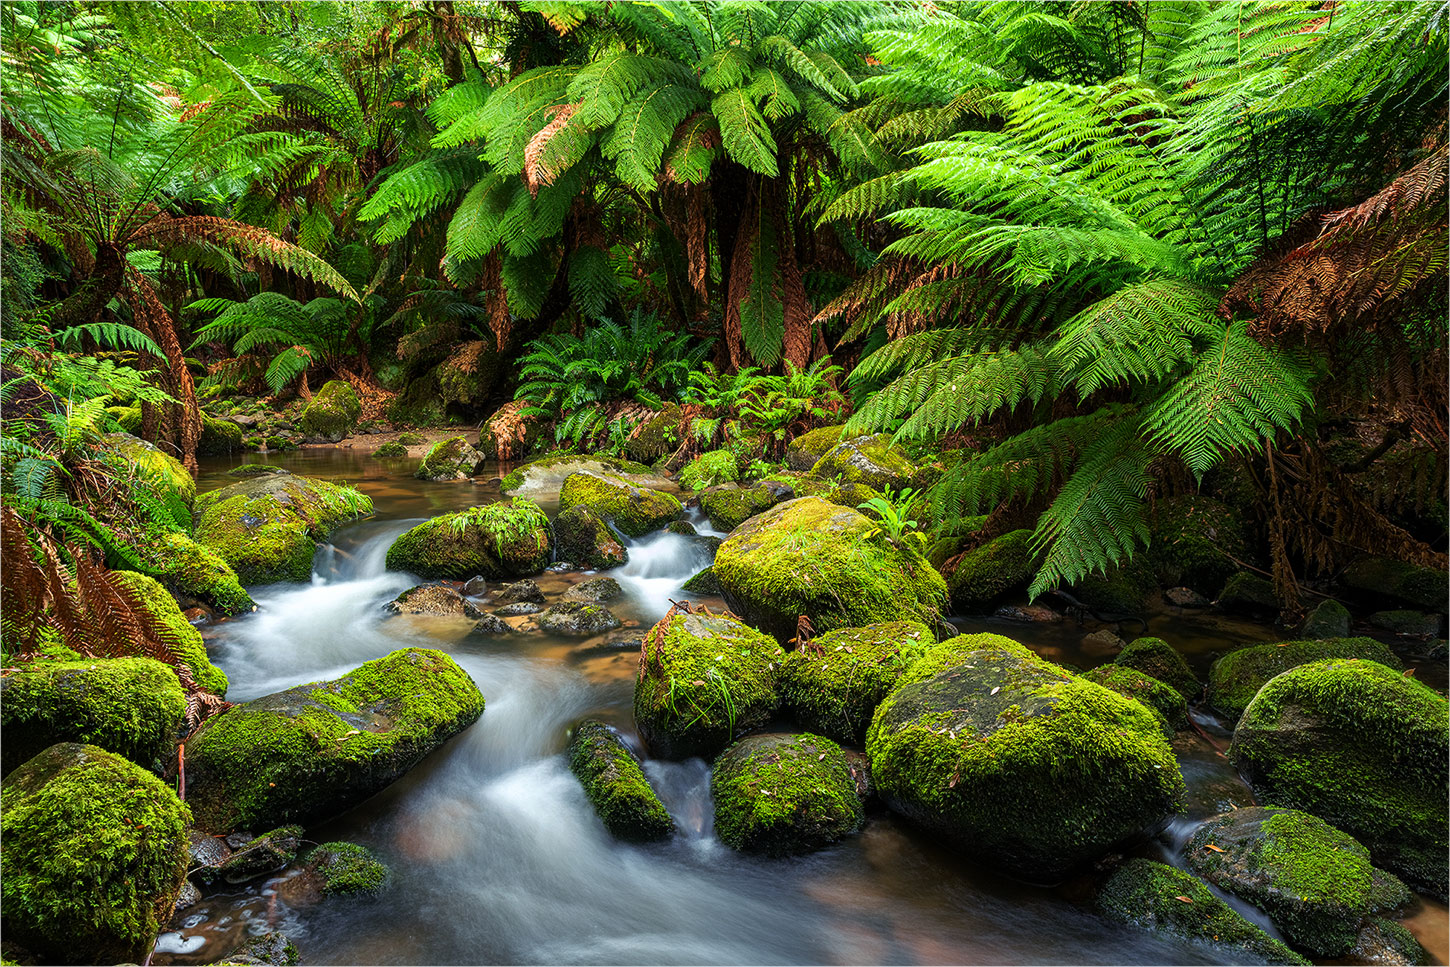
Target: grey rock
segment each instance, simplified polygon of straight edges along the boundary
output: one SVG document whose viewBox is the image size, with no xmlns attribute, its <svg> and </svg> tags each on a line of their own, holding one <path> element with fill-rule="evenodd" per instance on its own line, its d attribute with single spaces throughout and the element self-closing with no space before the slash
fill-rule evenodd
<svg viewBox="0 0 1450 967">
<path fill-rule="evenodd" d="M 537 614 L 543 610 L 542 605 L 532 602 L 518 602 L 495 609 L 492 614 L 498 617 L 516 617 Z"/>
<path fill-rule="evenodd" d="M 621 622 L 612 612 L 598 604 L 575 601 L 556 604 L 540 615 L 537 621 L 540 629 L 549 633 L 572 636 L 586 636 L 613 630 L 621 627 Z"/>
</svg>

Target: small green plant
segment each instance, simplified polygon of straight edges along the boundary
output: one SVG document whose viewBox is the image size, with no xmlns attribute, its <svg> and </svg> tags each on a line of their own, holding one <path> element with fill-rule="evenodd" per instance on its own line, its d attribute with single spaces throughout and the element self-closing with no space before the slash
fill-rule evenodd
<svg viewBox="0 0 1450 967">
<path fill-rule="evenodd" d="M 451 517 L 445 526 L 453 537 L 463 537 L 470 527 L 476 527 L 493 536 L 497 553 L 502 556 L 507 545 L 533 534 L 547 519 L 538 504 L 528 498 L 516 497 L 506 502 L 501 501 L 484 506 L 470 508 Z"/>
<path fill-rule="evenodd" d="M 894 501 L 884 496 L 874 497 L 859 504 L 858 509 L 871 511 L 876 515 L 879 531 L 894 541 L 901 541 L 908 533 L 917 538 L 924 538 L 917 529 L 919 522 L 915 519 L 909 519 L 915 502 L 921 497 L 921 493 L 913 488 L 905 488 L 897 494 Z"/>
<path fill-rule="evenodd" d="M 753 367 L 746 367 L 733 374 L 719 373 L 708 363 L 692 374 L 683 400 L 704 408 L 711 416 L 696 418 L 692 429 L 702 444 L 709 444 L 722 435 L 739 439 L 763 439 L 767 452 L 780 453 L 789 438 L 824 420 L 836 418 L 847 400 L 837 386 L 843 369 L 824 358 L 803 369 L 786 362 L 784 375 L 763 374 Z"/>
</svg>

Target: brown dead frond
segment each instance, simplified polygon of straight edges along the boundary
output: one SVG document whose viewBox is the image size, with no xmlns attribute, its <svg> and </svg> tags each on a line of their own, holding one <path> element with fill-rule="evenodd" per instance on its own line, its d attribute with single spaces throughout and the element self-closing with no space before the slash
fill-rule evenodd
<svg viewBox="0 0 1450 967">
<path fill-rule="evenodd" d="M 551 185 L 567 167 L 563 162 L 568 152 L 556 145 L 551 152 L 550 145 L 557 137 L 568 137 L 565 129 L 583 101 L 559 105 L 553 118 L 531 138 L 525 148 L 523 175 L 530 194 L 536 197 L 540 188 Z"/>
</svg>

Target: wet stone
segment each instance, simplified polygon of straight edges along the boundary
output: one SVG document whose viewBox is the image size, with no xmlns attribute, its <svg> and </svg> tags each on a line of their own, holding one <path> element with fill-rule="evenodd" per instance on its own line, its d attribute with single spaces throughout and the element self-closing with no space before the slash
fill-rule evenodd
<svg viewBox="0 0 1450 967">
<path fill-rule="evenodd" d="M 525 601 L 507 605 L 494 610 L 492 614 L 499 617 L 516 617 L 536 614 L 544 610 L 540 604 Z"/>
<path fill-rule="evenodd" d="M 1182 608 L 1206 609 L 1211 606 L 1211 601 L 1203 595 L 1193 589 L 1185 587 L 1175 587 L 1162 592 L 1164 599 L 1171 605 Z"/>
<path fill-rule="evenodd" d="M 1103 657 L 1116 654 L 1122 650 L 1126 644 L 1120 637 L 1111 631 L 1101 630 L 1082 637 L 1081 646 L 1085 654 L 1095 657 Z"/>
<path fill-rule="evenodd" d="M 487 592 L 487 585 L 485 579 L 481 576 L 475 576 L 463 584 L 462 589 L 462 593 L 468 596 L 477 597 L 484 596 Z"/>
<path fill-rule="evenodd" d="M 585 581 L 565 591 L 561 598 L 562 602 L 588 602 L 597 603 L 615 600 L 623 596 L 624 591 L 615 579 L 608 577 L 601 577 Z"/>
<path fill-rule="evenodd" d="M 542 613 L 538 619 L 539 629 L 549 633 L 576 636 L 586 636 L 613 630 L 622 626 L 620 620 L 605 607 L 593 603 L 578 601 L 567 601 L 554 605 Z"/>
<path fill-rule="evenodd" d="M 994 612 L 993 617 L 1002 620 L 1026 623 L 1056 623 L 1062 620 L 1061 614 L 1047 607 L 1032 605 L 1006 606 L 1000 607 Z"/>
<path fill-rule="evenodd" d="M 543 603 L 545 598 L 537 583 L 532 580 L 526 579 L 501 585 L 493 593 L 493 601 L 501 604 L 516 603 Z M 518 612 L 522 615 L 535 612 Z"/>
<path fill-rule="evenodd" d="M 490 637 L 501 637 L 510 635 L 515 632 L 508 624 L 495 614 L 484 614 L 469 632 L 469 636 Z"/>
</svg>

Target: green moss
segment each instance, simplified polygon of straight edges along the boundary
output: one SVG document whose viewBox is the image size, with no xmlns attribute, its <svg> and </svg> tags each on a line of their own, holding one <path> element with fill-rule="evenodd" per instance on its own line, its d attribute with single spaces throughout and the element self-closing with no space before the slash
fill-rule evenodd
<svg viewBox="0 0 1450 967">
<path fill-rule="evenodd" d="M 673 820 L 646 778 L 638 761 L 613 730 L 600 722 L 590 720 L 580 724 L 572 732 L 569 745 L 569 760 L 571 769 L 580 781 L 587 797 L 610 833 L 618 838 L 635 842 L 643 842 L 668 838 L 674 831 Z"/>
<path fill-rule="evenodd" d="M 1348 636 L 1351 623 L 1351 616 L 1348 610 L 1338 601 L 1326 598 L 1313 608 L 1306 617 L 1299 630 L 1299 634 L 1302 639 L 1342 638 Z"/>
<path fill-rule="evenodd" d="M 1269 680 L 1252 699 L 1237 726 L 1228 756 L 1265 804 L 1306 810 L 1348 833 L 1369 849 L 1376 865 L 1395 872 L 1416 887 L 1443 899 L 1447 891 L 1447 782 L 1450 760 L 1450 709 L 1445 698 L 1411 677 L 1377 662 L 1357 659 L 1327 659 L 1294 667 Z"/>
<path fill-rule="evenodd" d="M 1386 558 L 1371 558 L 1354 563 L 1344 570 L 1340 580 L 1345 587 L 1361 593 L 1370 601 L 1379 601 L 1386 595 L 1419 610 L 1442 613 L 1446 610 L 1447 590 L 1450 590 L 1450 579 L 1445 571 L 1422 567 Z"/>
<path fill-rule="evenodd" d="M 1423 967 L 1436 962 L 1410 931 L 1400 924 L 1382 917 L 1372 917 L 1364 924 L 1357 938 L 1355 947 L 1348 956 L 1353 963 L 1368 964 L 1405 964 Z"/>
<path fill-rule="evenodd" d="M 760 483 L 750 487 L 723 487 L 707 490 L 699 495 L 700 506 L 716 529 L 729 532 L 745 521 L 779 503 L 794 496 L 794 491 L 779 484 L 769 483 Z"/>
<path fill-rule="evenodd" d="M 847 439 L 828 451 L 811 469 L 811 474 L 819 478 L 837 480 L 847 483 L 862 483 L 877 489 L 891 488 L 898 489 L 911 483 L 918 469 L 899 447 L 894 446 L 886 434 Z"/>
<path fill-rule="evenodd" d="M 723 593 L 718 580 L 714 575 L 713 567 L 709 566 L 701 570 L 683 583 L 682 590 L 696 594 L 709 595 L 718 595 Z"/>
<path fill-rule="evenodd" d="M 566 477 L 560 492 L 560 503 L 563 510 L 584 505 L 613 524 L 621 533 L 631 537 L 639 537 L 661 528 L 684 515 L 679 499 L 669 494 L 637 486 L 622 477 L 590 471 L 583 471 Z"/>
<path fill-rule="evenodd" d="M 1140 672 L 1168 685 L 1176 690 L 1188 701 L 1195 701 L 1203 691 L 1203 686 L 1182 656 L 1170 645 L 1162 639 L 1154 637 L 1141 637 L 1129 643 L 1114 659 L 1114 663 Z"/>
<path fill-rule="evenodd" d="M 634 427 L 624 447 L 631 460 L 642 462 L 653 461 L 668 454 L 674 450 L 680 439 L 680 425 L 684 412 L 678 404 L 668 403 L 661 410 L 646 418 Z"/>
<path fill-rule="evenodd" d="M 1279 613 L 1279 604 L 1272 581 L 1246 571 L 1241 571 L 1231 576 L 1226 582 L 1215 603 L 1221 609 L 1229 613 L 1257 617 L 1266 617 Z"/>
<path fill-rule="evenodd" d="M 1359 637 L 1333 639 L 1290 641 L 1249 646 L 1222 655 L 1211 666 L 1206 698 L 1209 705 L 1224 716 L 1229 723 L 1236 722 L 1260 688 L 1271 679 L 1290 668 L 1329 658 L 1357 658 L 1371 660 L 1396 669 L 1403 667 L 1388 646 L 1369 638 Z"/>
<path fill-rule="evenodd" d="M 414 475 L 418 479 L 436 481 L 458 479 L 472 475 L 482 461 L 482 455 L 467 443 L 462 436 L 443 439 L 434 443 L 422 460 Z"/>
<path fill-rule="evenodd" d="M 112 571 L 112 580 L 146 609 L 151 620 L 165 637 L 165 643 L 176 660 L 189 666 L 196 681 L 205 689 L 219 696 L 225 696 L 228 685 L 226 674 L 210 663 L 202 637 L 181 612 L 174 598 L 155 580 L 139 573 L 126 571 Z"/>
<path fill-rule="evenodd" d="M 268 451 L 282 452 L 300 449 L 298 443 L 289 436 L 279 434 L 266 436 L 264 443 Z"/>
<path fill-rule="evenodd" d="M 1411 894 L 1394 876 L 1374 869 L 1368 851 L 1353 838 L 1310 814 L 1290 809 L 1250 807 L 1212 818 L 1199 828 L 1185 847 L 1185 858 L 1191 868 L 1214 885 L 1253 903 L 1268 914 L 1290 942 L 1319 956 L 1336 957 L 1348 953 L 1355 944 L 1360 925 L 1367 913 L 1408 902 Z"/>
<path fill-rule="evenodd" d="M 534 502 L 522 497 L 435 517 L 401 534 L 389 548 L 386 559 L 387 569 L 410 572 L 424 578 L 465 580 L 476 575 L 492 578 L 519 577 L 540 573 L 549 563 L 551 550 L 549 520 Z"/>
<path fill-rule="evenodd" d="M 298 424 L 301 431 L 309 437 L 319 437 L 331 442 L 338 442 L 353 431 L 361 415 L 361 404 L 353 387 L 344 381 L 334 380 L 328 382 L 311 398 L 302 414 Z"/>
<path fill-rule="evenodd" d="M 336 680 L 305 684 L 234 707 L 206 721 L 187 746 L 188 796 L 200 828 L 214 832 L 245 828 L 269 828 L 289 821 L 307 824 L 326 818 L 386 787 L 448 738 L 467 727 L 481 715 L 485 702 L 468 674 L 443 652 L 406 648 L 364 665 Z"/>
<path fill-rule="evenodd" d="M 1151 535 L 1147 558 L 1163 587 L 1186 586 L 1210 598 L 1216 596 L 1228 578 L 1243 566 L 1235 561 L 1259 564 L 1259 559 L 1247 541 L 1242 520 L 1237 512 L 1225 504 L 1211 498 L 1196 496 L 1183 496 L 1157 501 L 1154 506 L 1151 521 Z"/>
<path fill-rule="evenodd" d="M 1109 568 L 1106 573 L 1091 574 L 1073 585 L 1073 595 L 1089 608 L 1104 614 L 1139 614 L 1145 609 L 1148 596 L 1158 588 L 1152 570 L 1140 560 L 1134 560 L 1123 566 Z"/>
<path fill-rule="evenodd" d="M 203 426 L 198 442 L 197 452 L 198 456 L 217 456 L 226 455 L 242 449 L 243 430 L 239 425 L 228 420 L 214 419 L 203 413 Z"/>
<path fill-rule="evenodd" d="M 944 641 L 907 670 L 877 710 L 868 734 L 866 748 L 878 794 L 894 809 L 976 857 L 1030 881 L 1050 881 L 1163 820 L 1180 806 L 1185 784 L 1155 715 L 1139 704 L 1036 657 L 1027 648 L 996 635 L 974 635 Z"/>
<path fill-rule="evenodd" d="M 150 534 L 137 547 L 143 566 L 143 572 L 156 579 L 177 596 L 195 598 L 225 617 L 253 611 L 255 604 L 249 593 L 243 588 L 235 571 L 218 553 L 181 533 Z"/>
<path fill-rule="evenodd" d="M 837 425 L 814 429 L 796 437 L 788 444 L 786 452 L 786 464 L 792 471 L 810 471 L 822 457 L 833 449 L 840 440 L 845 426 Z"/>
<path fill-rule="evenodd" d="M 345 896 L 374 895 L 380 892 L 387 883 L 390 873 L 388 867 L 378 860 L 368 848 L 352 843 L 336 841 L 320 844 L 309 856 L 308 865 L 318 877 L 324 896 Z"/>
<path fill-rule="evenodd" d="M 713 755 L 738 736 L 765 723 L 777 705 L 776 678 L 783 651 L 775 641 L 744 624 L 728 617 L 676 613 L 646 634 L 644 669 L 633 690 L 636 724 L 654 754 L 673 759 Z"/>
<path fill-rule="evenodd" d="M 170 762 L 187 706 L 184 692 L 172 668 L 148 657 L 31 664 L 0 678 L 0 726 L 4 726 L 3 767 L 5 773 L 57 742 L 82 742 L 113 752 L 149 769 Z"/>
<path fill-rule="evenodd" d="M 858 830 L 864 822 L 864 812 L 849 762 L 838 745 L 827 738 L 813 734 L 751 736 L 741 740 L 723 752 L 712 767 L 711 790 L 715 805 L 714 824 L 718 838 L 734 849 L 776 856 L 799 854 L 822 848 Z"/>
<path fill-rule="evenodd" d="M 937 642 L 931 629 L 917 621 L 882 622 L 859 628 L 844 628 L 823 635 L 787 655 L 780 673 L 780 692 L 783 705 L 805 729 L 841 742 L 856 744 L 863 740 L 876 707 L 897 682 L 901 674 Z"/>
<path fill-rule="evenodd" d="M 588 507 L 578 506 L 560 513 L 553 523 L 556 542 L 556 558 L 590 569 L 605 569 L 621 566 L 628 562 L 628 553 L 608 523 Z"/>
<path fill-rule="evenodd" d="M 911 542 L 894 542 L 861 513 L 812 497 L 789 500 L 749 519 L 734 530 L 717 552 L 713 570 L 732 609 L 752 624 L 784 641 L 796 636 L 799 616 L 806 615 L 817 633 L 899 619 L 935 623 L 946 601 L 945 583 Z"/>
<path fill-rule="evenodd" d="M 679 481 L 682 487 L 696 492 L 719 484 L 734 482 L 738 477 L 735 454 L 728 450 L 715 450 L 701 454 L 684 467 L 679 474 Z"/>
<path fill-rule="evenodd" d="M 403 444 L 405 446 L 414 446 L 423 444 L 428 442 L 426 436 L 420 433 L 409 431 L 405 431 L 396 438 L 396 442 Z"/>
<path fill-rule="evenodd" d="M 1097 897 L 1097 908 L 1109 918 L 1157 932 L 1231 950 L 1242 950 L 1274 964 L 1308 965 L 1308 961 L 1245 919 L 1217 897 L 1196 877 L 1167 865 L 1136 857 L 1122 865 L 1107 881 Z"/>
<path fill-rule="evenodd" d="M 385 443 L 372 451 L 373 458 L 387 458 L 404 457 L 408 455 L 408 448 L 399 440 L 395 440 Z"/>
<path fill-rule="evenodd" d="M 178 520 L 179 526 L 190 526 L 190 511 L 194 502 L 196 490 L 194 479 L 177 458 L 153 445 L 127 433 L 111 433 L 103 437 L 102 462 L 132 474 L 147 485 L 149 490 L 161 499 L 175 515 L 177 506 L 185 510 L 184 520 Z"/>
<path fill-rule="evenodd" d="M 128 760 L 90 745 L 56 744 L 12 771 L 0 787 L 0 894 L 7 942 L 18 943 L 48 963 L 139 963 L 148 954 L 155 937 L 171 917 L 187 866 L 189 809 L 164 782 Z"/>
<path fill-rule="evenodd" d="M 981 611 L 1005 594 L 1025 587 L 1035 573 L 1037 556 L 1031 545 L 1032 530 L 1022 529 L 999 536 L 963 556 L 946 580 L 952 606 L 956 611 Z"/>
<path fill-rule="evenodd" d="M 1142 672 L 1117 664 L 1109 664 L 1087 671 L 1082 677 L 1120 694 L 1140 702 L 1159 716 L 1168 734 L 1187 727 L 1187 704 L 1183 696 L 1172 687 Z"/>
</svg>

